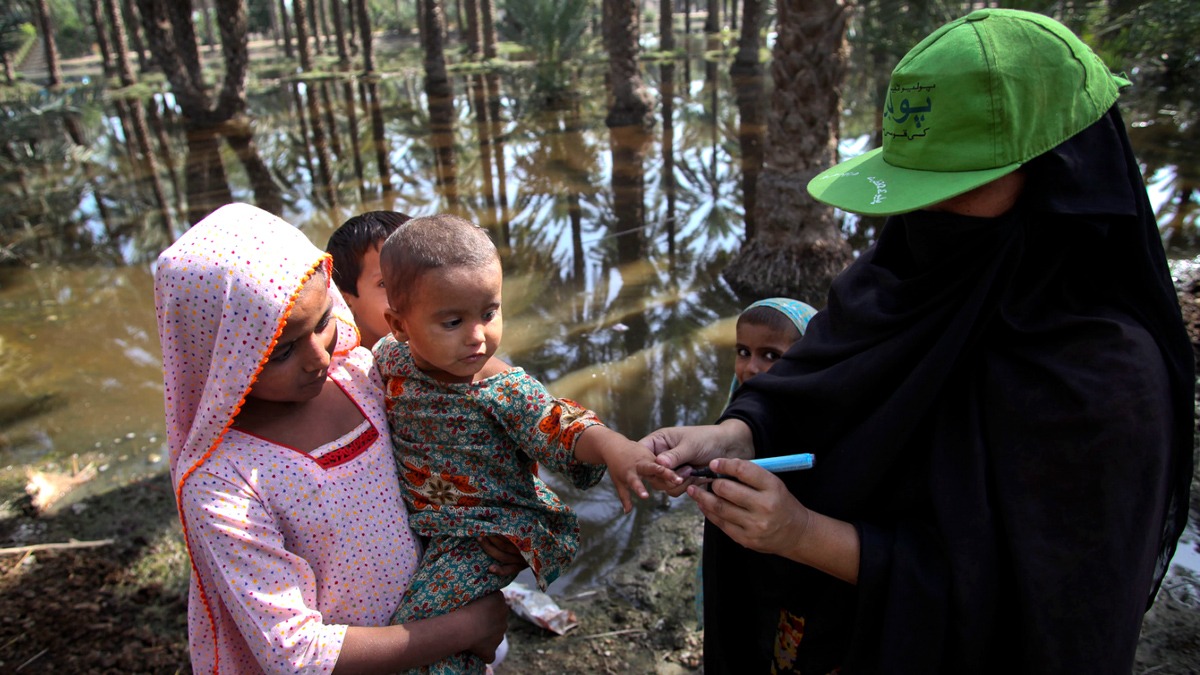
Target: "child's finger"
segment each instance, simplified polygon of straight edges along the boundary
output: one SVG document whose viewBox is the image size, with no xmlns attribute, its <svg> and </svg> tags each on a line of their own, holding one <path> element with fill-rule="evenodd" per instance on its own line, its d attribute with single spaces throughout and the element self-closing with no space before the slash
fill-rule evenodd
<svg viewBox="0 0 1200 675">
<path fill-rule="evenodd" d="M 630 497 L 628 489 L 624 483 L 614 474 L 612 477 L 613 478 L 613 482 L 622 505 L 624 513 L 629 513 L 632 509 L 632 501 Z"/>
<path fill-rule="evenodd" d="M 684 479 L 671 468 L 650 461 L 648 462 L 640 462 L 635 465 L 636 474 L 641 477 L 649 479 L 652 481 L 659 481 L 674 485 L 682 483 Z"/>
<path fill-rule="evenodd" d="M 645 499 L 649 497 L 649 493 L 638 474 L 640 473 L 636 471 L 628 475 L 627 482 L 628 487 L 642 499 Z"/>
</svg>

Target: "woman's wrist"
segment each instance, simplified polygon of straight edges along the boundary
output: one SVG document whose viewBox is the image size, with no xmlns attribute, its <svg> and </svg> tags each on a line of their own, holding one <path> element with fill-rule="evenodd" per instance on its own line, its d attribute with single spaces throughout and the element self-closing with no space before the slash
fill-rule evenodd
<svg viewBox="0 0 1200 675">
<path fill-rule="evenodd" d="M 861 545 L 857 529 L 852 524 L 800 507 L 803 515 L 797 519 L 794 543 L 785 556 L 795 561 L 812 567 L 851 584 L 857 584 Z"/>
<path fill-rule="evenodd" d="M 718 423 L 717 427 L 720 431 L 722 436 L 722 457 L 752 460 L 755 456 L 753 434 L 748 424 L 739 418 L 729 418 Z"/>
</svg>

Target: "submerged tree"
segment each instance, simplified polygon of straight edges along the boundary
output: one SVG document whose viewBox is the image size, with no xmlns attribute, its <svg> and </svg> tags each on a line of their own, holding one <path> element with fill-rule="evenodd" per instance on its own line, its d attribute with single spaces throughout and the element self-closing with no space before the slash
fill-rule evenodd
<svg viewBox="0 0 1200 675">
<path fill-rule="evenodd" d="M 106 77 L 112 76 L 114 71 L 112 48 L 109 41 L 109 33 L 104 17 L 101 0 L 89 0 L 90 17 L 93 23 L 97 44 L 100 50 L 102 69 Z"/>
<path fill-rule="evenodd" d="M 372 36 L 372 27 L 365 0 L 351 0 L 358 30 L 363 61 L 363 72 L 370 73 L 374 71 Z"/>
<path fill-rule="evenodd" d="M 497 55 L 496 43 L 497 39 L 495 25 L 495 5 L 494 0 L 478 0 L 480 19 L 479 28 L 482 42 L 483 58 L 488 59 L 494 59 Z"/>
<path fill-rule="evenodd" d="M 435 170 L 437 184 L 449 206 L 456 207 L 458 203 L 457 173 L 453 134 L 453 87 L 447 72 L 444 53 L 444 20 L 440 0 L 419 0 L 422 4 L 422 16 L 421 34 L 424 51 L 425 87 L 430 119 L 430 140 L 435 160 Z"/>
<path fill-rule="evenodd" d="M 192 20 L 191 0 L 137 0 L 153 54 L 167 78 L 184 115 L 194 124 L 209 126 L 226 121 L 244 112 L 246 105 L 245 81 L 248 65 L 246 5 L 243 0 L 219 0 L 215 1 L 225 67 L 224 80 L 214 103 L 204 82 Z"/>
<path fill-rule="evenodd" d="M 477 56 L 481 53 L 479 25 L 479 17 L 478 4 L 477 0 L 465 0 L 464 7 L 466 28 L 465 31 L 468 54 L 473 57 Z"/>
<path fill-rule="evenodd" d="M 301 71 L 309 71 L 312 67 L 312 53 L 308 37 L 308 10 L 306 0 L 292 0 L 292 5 L 296 31 L 298 51 Z"/>
<path fill-rule="evenodd" d="M 63 79 L 55 36 L 55 29 L 49 5 L 48 0 L 33 0 L 35 15 L 41 34 L 48 75 L 48 85 L 53 86 L 61 85 Z"/>
<path fill-rule="evenodd" d="M 737 51 L 731 73 L 751 73 L 756 71 L 760 68 L 761 26 L 764 13 L 764 0 L 744 0 L 744 7 L 742 24 Z"/>
<path fill-rule="evenodd" d="M 842 237 L 832 208 L 815 201 L 805 190 L 809 179 L 835 162 L 839 132 L 841 89 L 845 76 L 847 56 L 846 29 L 850 8 L 845 0 L 777 0 L 779 34 L 774 50 L 771 71 L 774 83 L 762 172 L 759 176 L 758 193 L 772 195 L 771 199 L 757 201 L 756 234 L 745 243 L 723 274 L 735 291 L 754 297 L 785 295 L 819 303 L 833 279 L 850 260 L 850 248 Z"/>
<path fill-rule="evenodd" d="M 650 98 L 645 88 L 638 61 L 638 31 L 637 2 L 633 0 L 603 0 L 602 28 L 605 46 L 609 55 L 609 68 L 613 100 L 606 122 L 609 128 L 634 125 L 648 128 L 654 125 Z"/>
</svg>

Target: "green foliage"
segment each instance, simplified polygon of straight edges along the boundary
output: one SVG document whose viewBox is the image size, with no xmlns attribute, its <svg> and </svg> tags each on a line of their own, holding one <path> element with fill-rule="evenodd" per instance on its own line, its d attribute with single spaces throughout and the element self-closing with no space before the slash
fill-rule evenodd
<svg viewBox="0 0 1200 675">
<path fill-rule="evenodd" d="M 367 8 L 373 29 L 393 32 L 406 33 L 416 29 L 417 24 L 416 9 L 417 2 L 396 2 L 392 0 L 367 0 Z M 443 2 L 443 12 L 447 6 Z"/>
<path fill-rule="evenodd" d="M 55 28 L 55 38 L 60 55 L 64 58 L 73 58 L 90 54 L 96 40 L 94 26 L 79 13 L 73 0 L 50 0 L 49 4 L 53 23 Z"/>
<path fill-rule="evenodd" d="M 1138 69 L 1142 81 L 1149 80 L 1161 87 L 1194 92 L 1200 90 L 1200 15 L 1193 0 L 1155 0 L 1135 5 L 1126 13 L 1113 17 L 1101 36 L 1102 49 L 1115 55 L 1117 60 L 1125 62 L 1130 70 Z"/>
<path fill-rule="evenodd" d="M 33 36 L 34 30 L 24 13 L 9 8 L 0 13 L 0 52 L 8 58 L 10 63 L 15 63 L 20 50 L 28 44 Z"/>
<path fill-rule="evenodd" d="M 247 0 L 247 28 L 249 33 L 269 34 L 272 29 L 273 22 L 272 15 L 273 6 L 277 8 L 278 0 Z"/>
<path fill-rule="evenodd" d="M 519 43 L 533 53 L 538 63 L 537 88 L 545 93 L 561 92 L 567 85 L 567 72 L 563 61 L 583 54 L 589 46 L 588 31 L 590 18 L 596 10 L 594 0 L 503 0 L 504 17 L 497 29 L 503 39 Z"/>
<path fill-rule="evenodd" d="M 47 232 L 39 225 L 46 222 L 73 223 L 72 211 L 84 190 L 87 172 L 91 167 L 90 144 L 95 140 L 87 130 L 101 127 L 102 93 L 99 87 L 77 87 L 53 91 L 41 88 L 8 96 L 0 104 L 0 146 L 6 149 L 0 156 L 0 184 L 6 187 L 4 198 L 0 200 L 0 260 L 22 257 L 22 249 L 37 248 L 39 237 L 55 238 L 59 233 Z"/>
</svg>

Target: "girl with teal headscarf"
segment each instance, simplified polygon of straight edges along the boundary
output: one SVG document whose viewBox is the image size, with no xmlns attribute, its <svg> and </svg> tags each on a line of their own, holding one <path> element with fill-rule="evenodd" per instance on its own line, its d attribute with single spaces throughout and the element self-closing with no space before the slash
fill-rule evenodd
<svg viewBox="0 0 1200 675">
<path fill-rule="evenodd" d="M 801 301 L 784 297 L 761 299 L 747 306 L 738 317 L 736 328 L 736 351 L 735 372 L 729 391 L 730 399 L 742 382 L 769 369 L 793 344 L 802 338 L 812 317 L 817 313 L 817 309 Z M 723 556 L 743 555 L 762 558 L 762 554 L 750 551 L 733 542 L 720 530 L 705 521 L 704 558 L 716 555 L 715 551 L 724 551 Z M 697 566 L 697 591 L 695 605 L 700 627 L 704 625 L 703 583 L 704 563 Z"/>
<path fill-rule="evenodd" d="M 799 340 L 805 332 L 810 319 L 817 313 L 816 309 L 806 303 L 786 297 L 776 297 L 757 301 L 745 308 L 739 316 L 737 321 L 735 374 L 729 392 L 730 397 L 742 382 L 770 368 L 792 344 Z"/>
</svg>

